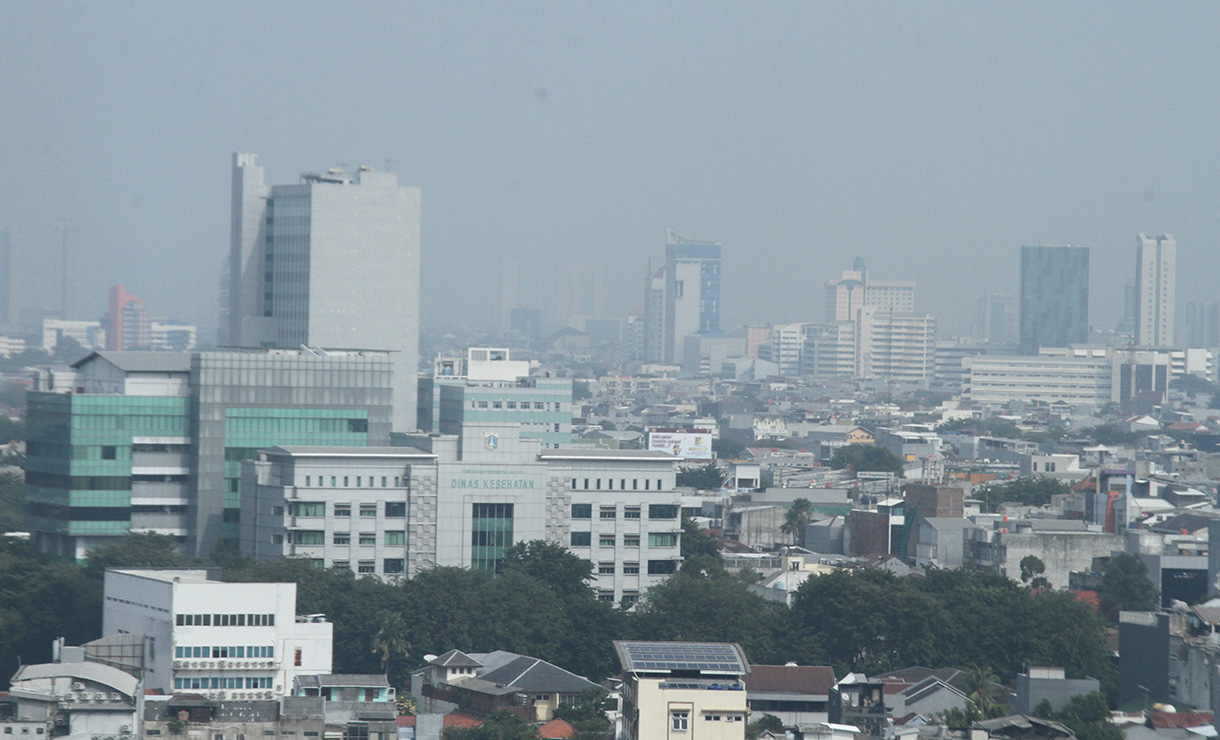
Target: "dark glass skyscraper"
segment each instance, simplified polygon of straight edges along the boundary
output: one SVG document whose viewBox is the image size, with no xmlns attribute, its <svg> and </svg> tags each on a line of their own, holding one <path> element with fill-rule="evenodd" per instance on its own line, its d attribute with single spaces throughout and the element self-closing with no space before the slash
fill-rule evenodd
<svg viewBox="0 0 1220 740">
<path fill-rule="evenodd" d="M 1059 246 L 1024 246 L 1021 251 L 1020 272 L 1020 345 L 1023 354 L 1037 354 L 1039 347 L 1064 347 L 1070 344 L 1086 342 L 1088 334 L 1089 251 L 1087 247 Z"/>
</svg>

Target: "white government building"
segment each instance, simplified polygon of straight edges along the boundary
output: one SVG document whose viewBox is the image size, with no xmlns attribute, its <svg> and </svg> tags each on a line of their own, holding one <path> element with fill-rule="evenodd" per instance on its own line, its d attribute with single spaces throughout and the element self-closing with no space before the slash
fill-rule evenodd
<svg viewBox="0 0 1220 740">
<path fill-rule="evenodd" d="M 168 693 L 188 691 L 219 699 L 262 700 L 290 695 L 297 676 L 332 672 L 332 625 L 319 615 L 296 615 L 296 583 L 229 583 L 211 579 L 207 569 L 107 569 L 104 582 L 103 635 L 144 634 L 144 687 Z"/>
<path fill-rule="evenodd" d="M 640 450 L 545 449 L 539 439 L 521 438 L 518 424 L 465 423 L 461 435 L 435 434 L 406 437 L 408 447 L 276 447 L 243 464 L 242 549 L 259 558 L 290 556 L 310 558 L 327 567 L 350 567 L 358 573 L 388 577 L 409 576 L 433 566 L 495 569 L 508 545 L 540 539 L 562 545 L 594 564 L 595 588 L 603 600 L 630 604 L 646 589 L 676 571 L 680 563 L 681 499 L 675 488 L 678 459 L 664 452 Z"/>
</svg>

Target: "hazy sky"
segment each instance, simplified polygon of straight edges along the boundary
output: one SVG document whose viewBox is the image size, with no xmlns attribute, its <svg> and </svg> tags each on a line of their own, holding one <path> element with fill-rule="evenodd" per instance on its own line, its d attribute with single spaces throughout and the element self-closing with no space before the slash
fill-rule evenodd
<svg viewBox="0 0 1220 740">
<path fill-rule="evenodd" d="M 1135 233 L 1170 231 L 1179 241 L 1179 298 L 1220 301 L 1220 4 L 1179 2 L 847 3 L 258 3 L 12 2 L 0 1 L 0 226 L 10 226 L 18 256 L 18 299 L 58 304 L 57 217 L 75 218 L 71 313 L 91 318 L 102 314 L 108 285 L 121 281 L 157 314 L 213 325 L 220 265 L 228 249 L 230 152 L 257 151 L 273 184 L 337 164 L 388 166 L 423 190 L 423 320 L 498 325 L 501 260 L 509 255 L 519 262 L 522 304 L 533 303 L 539 277 L 567 281 L 572 263 L 602 263 L 610 313 L 624 313 L 640 302 L 646 263 L 662 259 L 666 228 L 724 244 L 723 324 L 822 320 L 823 283 L 862 254 L 874 276 L 916 278 L 918 308 L 937 314 L 944 334 L 968 330 L 976 297 L 989 286 L 1014 291 L 1018 246 L 1028 243 L 1074 243 L 1092 248 L 1092 323 L 1112 327 L 1122 307 L 1122 284 L 1133 278 Z"/>
</svg>

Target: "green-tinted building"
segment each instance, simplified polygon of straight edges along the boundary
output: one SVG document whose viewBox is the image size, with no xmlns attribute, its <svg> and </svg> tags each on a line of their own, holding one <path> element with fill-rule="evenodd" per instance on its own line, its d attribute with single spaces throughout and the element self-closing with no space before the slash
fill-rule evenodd
<svg viewBox="0 0 1220 740">
<path fill-rule="evenodd" d="M 256 350 L 205 353 L 97 352 L 75 364 L 74 393 L 33 392 L 28 398 L 27 481 L 27 525 L 42 550 L 79 557 L 107 539 L 133 531 L 153 531 L 178 536 L 187 552 L 205 557 L 220 540 L 239 536 L 241 463 L 261 447 L 302 444 L 359 447 L 389 443 L 392 369 L 387 352 Z"/>
</svg>

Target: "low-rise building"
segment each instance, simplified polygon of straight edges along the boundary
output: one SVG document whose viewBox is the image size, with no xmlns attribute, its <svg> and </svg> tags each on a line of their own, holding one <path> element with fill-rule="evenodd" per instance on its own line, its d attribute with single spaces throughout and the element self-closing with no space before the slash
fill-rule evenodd
<svg viewBox="0 0 1220 740">
<path fill-rule="evenodd" d="M 801 724 L 815 724 L 828 722 L 827 698 L 835 683 L 834 671 L 830 666 L 801 666 L 793 663 L 782 665 L 754 665 L 745 679 L 748 706 L 755 721 L 764 715 L 769 714 L 779 718 L 787 728 Z"/>
<path fill-rule="evenodd" d="M 750 666 L 740 645 L 727 643 L 647 642 L 615 641 L 614 645 L 623 670 L 622 702 L 623 740 L 654 740 L 662 738 L 703 738 L 707 740 L 744 740 L 748 703 L 744 679 L 750 672 Z"/>
</svg>

